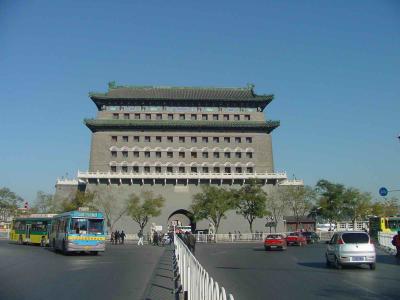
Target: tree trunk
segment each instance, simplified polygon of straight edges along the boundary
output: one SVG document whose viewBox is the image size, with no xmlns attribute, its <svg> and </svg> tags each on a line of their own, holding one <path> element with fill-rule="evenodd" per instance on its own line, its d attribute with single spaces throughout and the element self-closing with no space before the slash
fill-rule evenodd
<svg viewBox="0 0 400 300">
<path fill-rule="evenodd" d="M 253 219 L 252 221 L 249 221 L 250 229 L 250 233 L 253 233 L 253 225 L 252 227 L 253 223 Z"/>
</svg>

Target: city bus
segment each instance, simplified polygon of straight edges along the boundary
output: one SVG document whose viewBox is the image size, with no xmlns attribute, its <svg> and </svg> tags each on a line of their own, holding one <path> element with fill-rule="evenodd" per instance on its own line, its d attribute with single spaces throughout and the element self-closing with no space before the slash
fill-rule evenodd
<svg viewBox="0 0 400 300">
<path fill-rule="evenodd" d="M 11 227 L 10 237 L 10 241 L 16 242 L 19 244 L 37 244 L 43 246 L 43 247 L 49 244 L 48 234 L 52 219 L 55 214 L 32 214 L 30 215 L 16 217 L 13 221 Z"/>
<path fill-rule="evenodd" d="M 57 215 L 53 219 L 50 234 L 50 245 L 55 251 L 59 250 L 65 253 L 72 252 L 89 251 L 91 254 L 96 255 L 100 252 L 105 252 L 105 241 L 106 237 L 104 229 L 104 218 L 103 213 L 99 212 L 79 211 L 70 211 L 72 212 L 67 212 Z"/>
<path fill-rule="evenodd" d="M 369 230 L 370 235 L 376 238 L 378 236 L 378 232 L 389 233 L 397 233 L 400 229 L 400 216 L 394 216 L 390 217 L 370 217 L 369 222 Z"/>
</svg>

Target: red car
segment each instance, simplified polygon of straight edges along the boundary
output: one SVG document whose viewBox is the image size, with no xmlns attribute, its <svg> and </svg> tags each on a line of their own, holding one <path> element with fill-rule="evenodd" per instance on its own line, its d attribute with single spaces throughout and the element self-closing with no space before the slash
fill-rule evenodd
<svg viewBox="0 0 400 300">
<path fill-rule="evenodd" d="M 264 242 L 264 246 L 265 250 L 278 249 L 284 250 L 287 249 L 287 243 L 284 236 L 280 234 L 270 234 L 265 238 Z"/>
<path fill-rule="evenodd" d="M 286 238 L 286 241 L 288 245 L 295 245 L 302 246 L 307 244 L 306 237 L 304 236 L 299 232 L 290 232 Z"/>
</svg>

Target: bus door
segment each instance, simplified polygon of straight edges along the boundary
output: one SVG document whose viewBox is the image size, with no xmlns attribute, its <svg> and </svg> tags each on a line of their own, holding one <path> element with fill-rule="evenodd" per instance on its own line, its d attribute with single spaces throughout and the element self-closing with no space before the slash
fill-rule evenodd
<svg viewBox="0 0 400 300">
<path fill-rule="evenodd" d="M 26 224 L 26 234 L 25 232 L 26 236 L 26 239 L 30 239 L 31 225 L 32 224 Z"/>
</svg>

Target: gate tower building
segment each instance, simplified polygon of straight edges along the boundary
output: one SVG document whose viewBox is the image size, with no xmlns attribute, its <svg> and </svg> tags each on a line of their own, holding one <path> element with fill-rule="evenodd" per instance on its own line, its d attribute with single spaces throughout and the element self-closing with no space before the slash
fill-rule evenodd
<svg viewBox="0 0 400 300">
<path fill-rule="evenodd" d="M 276 173 L 274 169 L 272 149 L 271 132 L 280 125 L 279 121 L 266 120 L 265 109 L 273 99 L 273 95 L 256 95 L 252 85 L 242 88 L 184 87 L 118 86 L 112 81 L 107 93 L 90 93 L 90 98 L 97 107 L 97 118 L 83 120 L 92 133 L 89 170 L 84 172 L 78 171 L 78 179 L 73 181 L 58 180 L 56 186 L 56 194 L 83 187 L 90 191 L 97 191 L 100 187 L 108 189 L 113 196 L 111 201 L 122 201 L 130 194 L 148 190 L 167 198 L 160 217 L 150 220 L 155 224 L 165 226 L 174 221 L 195 225 L 189 210 L 193 195 L 201 191 L 201 186 L 207 184 L 231 187 L 241 187 L 247 180 L 255 178 L 261 180 L 264 184 L 263 188 L 267 191 L 275 185 L 303 185 L 302 181 L 288 180 L 285 172 Z M 248 222 L 233 212 L 221 223 L 220 232 L 237 231 L 248 232 Z M 135 232 L 137 228 L 126 217 L 121 224 L 126 230 Z M 265 230 L 265 221 L 261 220 L 255 224 L 255 230 Z M 208 222 L 198 223 L 197 228 L 203 229 L 208 228 Z"/>
</svg>

